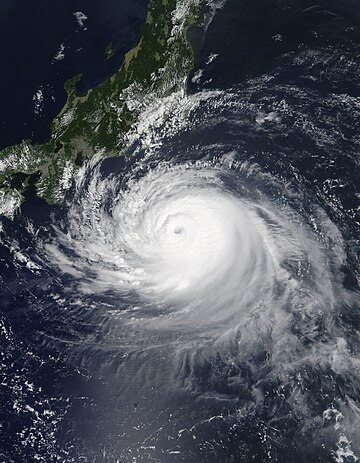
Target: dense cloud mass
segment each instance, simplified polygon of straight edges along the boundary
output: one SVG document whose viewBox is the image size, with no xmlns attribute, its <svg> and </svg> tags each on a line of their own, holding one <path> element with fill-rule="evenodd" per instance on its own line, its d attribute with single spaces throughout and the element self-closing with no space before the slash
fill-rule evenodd
<svg viewBox="0 0 360 463">
<path fill-rule="evenodd" d="M 60 247 L 53 243 L 46 246 L 50 261 L 77 278 L 80 291 L 98 293 L 110 290 L 124 296 L 133 291 L 146 303 L 165 310 L 157 322 L 165 327 L 177 324 L 181 327 L 219 323 L 235 324 L 255 310 L 266 314 L 267 309 L 286 309 L 290 306 L 304 305 L 304 297 L 311 294 L 313 310 L 333 311 L 336 300 L 337 279 L 334 275 L 342 264 L 344 254 L 341 235 L 319 207 L 313 207 L 311 223 L 307 224 L 301 213 L 301 197 L 285 189 L 280 197 L 281 185 L 269 176 L 262 175 L 258 167 L 224 160 L 221 164 L 195 163 L 184 165 L 162 165 L 149 171 L 140 178 L 131 178 L 119 189 L 115 177 L 102 179 L 98 171 L 92 178 L 85 193 L 82 183 L 79 189 L 79 196 L 69 211 L 69 226 L 66 235 L 58 230 Z M 272 196 L 268 197 L 258 187 L 263 180 Z M 292 208 L 285 194 L 291 195 Z"/>
<path fill-rule="evenodd" d="M 146 377 L 147 387 L 161 388 L 168 392 L 184 390 L 212 401 L 233 401 L 239 393 L 244 415 L 263 412 L 267 400 L 264 390 L 276 382 L 290 418 L 294 414 L 299 418 L 297 430 L 303 438 L 306 428 L 316 427 L 323 437 L 330 433 L 336 439 L 335 431 L 322 430 L 323 424 L 340 416 L 332 401 L 319 413 L 313 411 L 314 395 L 305 385 L 308 378 L 300 373 L 303 369 L 349 375 L 359 366 L 348 350 L 346 338 L 336 322 L 339 310 L 356 302 L 356 295 L 344 287 L 345 242 L 339 230 L 318 204 L 310 204 L 299 183 L 296 188 L 277 177 L 262 172 L 259 166 L 240 161 L 236 152 L 228 152 L 214 159 L 183 163 L 158 161 L 150 167 L 141 163 L 124 177 L 102 175 L 99 164 L 94 167 L 91 176 L 80 177 L 63 231 L 57 227 L 54 241 L 43 246 L 48 262 L 70 275 L 77 290 L 87 296 L 96 295 L 112 307 L 107 316 L 116 320 L 116 329 L 111 329 L 113 338 L 120 337 L 131 355 L 127 363 L 142 372 L 127 378 L 126 390 L 137 387 Z M 356 442 L 359 437 L 350 423 L 358 413 L 354 402 L 353 409 L 343 424 Z M 153 357 L 165 358 L 161 379 L 153 372 Z M 322 392 L 333 389 L 332 375 L 321 380 Z M 252 374 L 243 372 L 246 364 Z M 104 310 L 101 302 L 95 310 Z"/>
</svg>

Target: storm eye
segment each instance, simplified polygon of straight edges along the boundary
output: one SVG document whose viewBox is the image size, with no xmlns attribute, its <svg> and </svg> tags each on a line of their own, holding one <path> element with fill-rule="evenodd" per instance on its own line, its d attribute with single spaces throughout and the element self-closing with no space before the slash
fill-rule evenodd
<svg viewBox="0 0 360 463">
<path fill-rule="evenodd" d="M 180 226 L 176 226 L 174 229 L 174 233 L 178 235 L 182 234 L 184 232 L 184 228 Z"/>
</svg>

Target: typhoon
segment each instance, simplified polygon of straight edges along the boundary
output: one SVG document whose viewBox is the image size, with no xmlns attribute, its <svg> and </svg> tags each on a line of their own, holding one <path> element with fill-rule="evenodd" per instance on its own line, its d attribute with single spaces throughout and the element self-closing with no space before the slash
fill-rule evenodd
<svg viewBox="0 0 360 463">
<path fill-rule="evenodd" d="M 74 399 L 81 407 L 62 405 L 65 423 L 71 423 L 71 441 L 76 443 L 69 454 L 95 456 L 105 438 L 109 443 L 108 453 L 125 461 L 192 462 L 229 462 L 268 461 L 289 462 L 332 461 L 340 463 L 357 461 L 360 446 L 359 423 L 360 366 L 358 330 L 359 296 L 355 280 L 358 266 L 356 236 L 339 205 L 336 188 L 331 188 L 331 199 L 316 188 L 317 171 L 306 172 L 306 162 L 319 147 L 321 121 L 311 123 L 311 138 L 308 124 L 294 125 L 293 120 L 313 102 L 311 98 L 301 93 L 294 107 L 278 103 L 278 91 L 293 93 L 293 88 L 274 87 L 272 97 L 266 81 L 266 100 L 261 97 L 263 86 L 255 81 L 253 91 L 209 92 L 187 97 L 189 128 L 167 137 L 153 129 L 149 145 L 136 148 L 132 157 L 103 160 L 99 155 L 83 166 L 63 208 L 50 211 L 46 221 L 30 214 L 19 219 L 16 232 L 4 234 L 4 242 L 19 263 L 18 277 L 29 292 L 24 301 L 32 306 L 21 319 L 25 330 L 34 323 L 33 341 L 55 356 L 60 353 L 66 395 L 74 383 Z M 332 138 L 325 144 L 331 169 L 338 154 Z M 288 138 L 270 152 L 267 141 L 288 132 Z M 300 154 L 296 142 L 298 135 L 311 139 Z M 20 319 L 24 295 L 18 293 L 19 309 L 10 316 Z M 78 442 L 79 434 L 84 442 L 92 442 L 85 451 Z M 24 235 L 33 245 L 24 249 Z M 342 180 L 352 189 L 351 177 Z M 54 385 L 63 382 L 55 376 Z"/>
<path fill-rule="evenodd" d="M 12 254 L 20 286 L 15 290 L 10 279 L 3 298 L 9 308 L 17 300 L 17 309 L 7 312 L 30 335 L 28 342 L 41 347 L 51 356 L 45 363 L 26 350 L 24 355 L 52 385 L 53 402 L 49 402 L 43 390 L 29 389 L 35 403 L 45 414 L 35 416 L 39 439 L 46 437 L 47 449 L 53 449 L 55 432 L 64 432 L 73 446 L 63 461 L 76 461 L 79 455 L 95 458 L 104 441 L 108 442 L 107 454 L 122 461 L 193 462 L 357 462 L 360 447 L 359 422 L 359 294 L 356 283 L 358 264 L 356 232 L 340 202 L 344 184 L 350 192 L 355 186 L 350 175 L 319 190 L 317 178 L 335 167 L 339 155 L 331 130 L 325 138 L 328 100 L 324 104 L 323 119 L 306 124 L 293 124 L 313 103 L 313 95 L 293 94 L 293 89 L 281 86 L 270 89 L 267 83 L 254 82 L 253 91 L 209 92 L 186 97 L 188 128 L 167 135 L 150 127 L 151 135 L 147 145 L 135 148 L 132 157 L 103 160 L 99 155 L 82 167 L 65 204 L 39 217 L 30 212 L 2 228 L 3 246 Z M 307 171 L 309 159 L 326 149 L 329 162 Z M 297 99 L 293 107 L 278 102 L 279 91 Z M 300 152 L 297 145 L 298 137 L 308 138 Z M 343 105 L 343 121 L 351 108 Z"/>
<path fill-rule="evenodd" d="M 139 395 L 133 391 L 152 389 L 164 396 L 167 402 L 183 401 L 187 397 L 216 414 L 190 426 L 183 410 L 175 420 L 179 441 L 188 433 L 207 434 L 212 427 L 226 428 L 230 447 L 253 421 L 265 422 L 265 433 L 275 433 L 283 446 L 291 434 L 309 445 L 308 453 L 315 452 L 319 443 L 339 442 L 333 452 L 353 454 L 351 438 L 356 446 L 360 435 L 355 424 L 359 417 L 359 410 L 353 398 L 358 361 L 351 353 L 337 320 L 339 312 L 357 302 L 355 294 L 344 288 L 342 268 L 346 259 L 343 235 L 318 204 L 309 204 L 300 184 L 295 188 L 272 175 L 261 172 L 258 165 L 243 162 L 237 152 L 229 152 L 211 159 L 179 163 L 174 160 L 136 163 L 124 178 L 102 174 L 101 164 L 93 166 L 91 176 L 82 176 L 72 198 L 67 219 L 61 228 L 56 225 L 54 241 L 44 244 L 45 259 L 71 277 L 76 293 L 99 298 L 96 310 L 106 312 L 108 334 L 122 354 L 118 387 L 126 397 Z M 352 378 L 342 399 L 335 397 L 339 375 Z M 309 435 L 310 430 L 316 433 L 316 439 Z M 266 437 L 264 448 L 270 452 Z"/>
<path fill-rule="evenodd" d="M 139 319 L 144 328 L 214 331 L 217 336 L 222 335 L 257 315 L 259 319 L 258 330 L 270 329 L 276 318 L 286 320 L 289 312 L 305 310 L 312 314 L 333 312 L 340 284 L 332 275 L 332 269 L 336 275 L 344 259 L 341 234 L 319 208 L 313 207 L 311 224 L 306 224 L 303 217 L 290 208 L 286 196 L 280 197 L 280 187 L 269 177 L 263 176 L 256 166 L 225 161 L 221 163 L 202 163 L 170 166 L 165 165 L 149 170 L 139 178 L 130 178 L 126 185 L 116 186 L 116 178 L 101 180 L 98 173 L 92 177 L 89 194 L 84 195 L 82 184 L 79 190 L 81 195 L 69 211 L 69 224 L 66 235 L 57 229 L 59 247 L 47 243 L 46 249 L 52 262 L 57 262 L 60 269 L 74 276 L 81 292 L 97 294 L 111 291 L 125 297 L 134 294 L 142 301 L 143 309 L 136 307 L 128 322 Z M 271 197 L 267 197 L 258 188 L 259 181 L 263 181 Z M 294 194 L 291 201 L 300 201 Z"/>
</svg>

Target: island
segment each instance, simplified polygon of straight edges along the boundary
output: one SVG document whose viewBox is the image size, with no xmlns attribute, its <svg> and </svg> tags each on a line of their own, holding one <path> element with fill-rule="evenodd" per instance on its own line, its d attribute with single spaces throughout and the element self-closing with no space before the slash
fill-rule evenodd
<svg viewBox="0 0 360 463">
<path fill-rule="evenodd" d="M 58 204 L 62 202 L 82 164 L 95 155 L 103 157 L 125 155 L 129 154 L 129 148 L 136 139 L 146 142 L 141 119 L 146 110 L 154 105 L 161 106 L 161 101 L 174 96 L 180 101 L 185 96 L 187 78 L 194 64 L 193 50 L 187 36 L 188 27 L 199 22 L 202 5 L 202 0 L 150 0 L 145 22 L 142 28 L 140 39 L 136 46 L 127 52 L 121 66 L 113 75 L 81 96 L 77 94 L 76 85 L 82 78 L 81 74 L 76 75 L 65 83 L 64 87 L 67 93 L 67 102 L 52 122 L 50 139 L 42 144 L 35 144 L 30 140 L 24 140 L 19 144 L 7 147 L 0 152 L 0 214 L 12 218 L 25 199 L 24 195 L 30 184 L 35 186 L 37 196 L 52 204 Z M 113 46 L 110 42 L 105 51 L 105 59 L 109 59 L 114 52 Z"/>
</svg>

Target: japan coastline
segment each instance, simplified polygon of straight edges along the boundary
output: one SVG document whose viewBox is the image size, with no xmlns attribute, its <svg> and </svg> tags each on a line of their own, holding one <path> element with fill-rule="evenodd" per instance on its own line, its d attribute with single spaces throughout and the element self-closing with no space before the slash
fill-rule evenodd
<svg viewBox="0 0 360 463">
<path fill-rule="evenodd" d="M 78 74 L 64 83 L 68 100 L 52 122 L 51 138 L 40 143 L 24 140 L 19 144 L 5 148 L 0 154 L 1 214 L 12 217 L 21 204 L 29 195 L 28 183 L 36 189 L 36 195 L 44 199 L 51 204 L 61 203 L 73 180 L 80 165 L 95 154 L 101 152 L 103 157 L 125 154 L 131 142 L 131 134 L 136 132 L 141 113 L 158 100 L 173 94 L 181 99 L 186 90 L 186 78 L 193 65 L 192 51 L 187 36 L 187 31 L 190 26 L 201 20 L 201 1 L 193 0 L 189 3 L 171 1 L 162 3 L 152 0 L 148 5 L 146 19 L 142 27 L 140 39 L 135 38 L 135 47 L 126 53 L 121 66 L 107 78 L 81 96 L 77 92 L 83 88 L 82 75 Z M 105 64 L 107 61 L 106 48 L 103 52 Z"/>
</svg>

